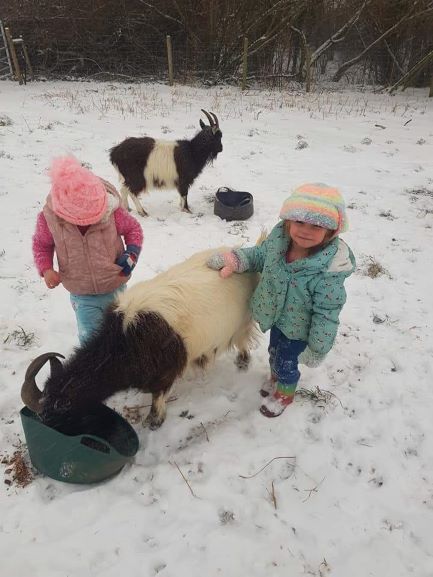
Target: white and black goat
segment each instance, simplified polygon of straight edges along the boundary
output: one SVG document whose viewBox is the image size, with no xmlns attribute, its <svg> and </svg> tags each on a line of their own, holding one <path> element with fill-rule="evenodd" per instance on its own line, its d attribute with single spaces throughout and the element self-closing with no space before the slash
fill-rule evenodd
<svg viewBox="0 0 433 577">
<path fill-rule="evenodd" d="M 190 212 L 187 199 L 190 186 L 196 178 L 202 171 L 206 164 L 214 160 L 223 149 L 222 142 L 222 135 L 216 115 L 202 110 L 211 124 L 207 125 L 200 119 L 201 130 L 190 140 L 179 140 L 173 141 L 159 140 L 149 137 L 132 137 L 128 138 L 110 150 L 110 161 L 119 173 L 121 181 L 122 206 L 129 210 L 128 195 L 132 198 L 138 213 L 142 216 L 147 216 L 147 212 L 143 208 L 137 196 L 153 188 L 162 189 L 176 188 L 180 196 L 180 206 L 183 211 Z"/>
<path fill-rule="evenodd" d="M 250 356 L 250 346 L 255 336 L 256 327 L 251 317 L 249 302 L 258 280 L 258 275 L 253 273 L 235 274 L 223 281 L 217 272 L 206 267 L 206 261 L 216 250 L 207 250 L 196 254 L 150 280 L 138 283 L 125 291 L 106 314 L 101 328 L 86 344 L 77 349 L 64 365 L 57 359 L 58 353 L 47 353 L 34 360 L 28 368 L 22 390 L 22 399 L 29 408 L 38 413 L 46 423 L 64 423 L 75 414 L 84 414 L 91 406 L 103 401 L 118 391 L 135 388 L 152 394 L 152 405 L 147 420 L 150 428 L 157 428 L 163 423 L 166 413 L 166 400 L 175 379 L 181 376 L 189 365 L 204 367 L 218 355 L 234 347 L 238 350 L 236 361 L 239 368 L 247 368 Z M 36 374 L 49 359 L 51 364 L 51 372 L 41 393 L 35 382 Z M 222 247 L 217 252 L 229 249 Z"/>
</svg>

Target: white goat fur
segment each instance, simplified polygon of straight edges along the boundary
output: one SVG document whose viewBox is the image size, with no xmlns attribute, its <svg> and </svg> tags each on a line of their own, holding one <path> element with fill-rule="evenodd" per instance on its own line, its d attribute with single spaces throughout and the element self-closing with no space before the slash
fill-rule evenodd
<svg viewBox="0 0 433 577">
<path fill-rule="evenodd" d="M 150 280 L 139 282 L 118 297 L 118 305 L 116 309 L 124 314 L 124 329 L 131 323 L 139 312 L 153 311 L 159 313 L 183 339 L 187 350 L 188 364 L 204 355 L 211 361 L 217 355 L 235 346 L 239 350 L 248 350 L 255 338 L 257 330 L 251 316 L 249 302 L 258 281 L 258 275 L 254 273 L 234 274 L 226 279 L 222 279 L 218 272 L 208 268 L 206 262 L 212 254 L 229 250 L 226 246 L 197 253 L 185 261 L 174 266 Z"/>
<path fill-rule="evenodd" d="M 144 175 L 146 186 L 140 193 L 147 193 L 151 190 L 160 189 L 171 189 L 176 188 L 176 182 L 178 178 L 178 174 L 174 158 L 174 149 L 176 145 L 176 141 L 160 140 L 155 140 L 154 147 L 149 155 L 144 171 Z M 145 214 L 136 194 L 131 194 L 125 183 L 125 179 L 118 169 L 115 167 L 118 174 L 121 185 L 120 191 L 122 199 L 122 205 L 125 209 L 129 209 L 128 196 L 131 198 L 138 213 L 144 216 Z M 154 178 L 159 182 L 164 182 L 164 186 L 154 186 Z"/>
<path fill-rule="evenodd" d="M 149 189 L 158 188 L 171 189 L 176 187 L 175 181 L 177 180 L 178 174 L 174 159 L 174 149 L 177 143 L 173 141 L 155 140 L 154 148 L 152 150 L 149 156 L 144 172 L 144 176 L 146 180 L 147 186 L 145 193 Z M 164 186 L 153 187 L 154 178 L 160 181 L 164 181 Z"/>
</svg>

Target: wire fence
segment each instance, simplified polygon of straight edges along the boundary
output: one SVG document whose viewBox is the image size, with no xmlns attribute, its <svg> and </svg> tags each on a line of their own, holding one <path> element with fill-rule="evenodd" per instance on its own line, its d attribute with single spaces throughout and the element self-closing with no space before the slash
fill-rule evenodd
<svg viewBox="0 0 433 577">
<path fill-rule="evenodd" d="M 237 44 L 228 48 L 211 46 L 197 47 L 179 37 L 169 35 L 158 40 L 148 41 L 137 44 L 135 54 L 125 55 L 119 68 L 118 54 L 111 66 L 99 66 L 97 71 L 87 71 L 85 75 L 133 80 L 161 81 L 171 83 L 214 85 L 220 83 L 238 85 L 243 88 L 262 87 L 284 88 L 293 83 L 310 84 L 310 88 L 329 85 L 342 65 L 352 54 L 347 55 L 334 50 L 322 55 L 309 65 L 303 58 L 301 51 L 287 44 L 275 43 L 266 50 L 251 53 L 248 39 L 244 37 L 238 39 Z M 390 86 L 408 71 L 414 63 L 418 62 L 417 58 L 407 59 L 399 68 L 385 50 L 375 49 L 369 57 L 363 59 L 344 73 L 341 80 L 347 84 L 366 86 Z M 415 80 L 415 85 L 428 86 L 433 76 L 433 56 Z M 79 73 L 79 67 L 74 65 L 69 74 Z M 59 60 L 59 64 L 65 65 L 64 61 Z"/>
<path fill-rule="evenodd" d="M 289 36 L 281 35 L 266 43 L 258 44 L 259 39 L 239 36 L 223 43 L 199 41 L 180 32 L 169 34 L 130 35 L 126 38 L 124 34 L 88 37 L 85 42 L 80 38 L 68 45 L 50 42 L 43 46 L 38 35 L 29 33 L 28 58 L 17 49 L 17 58 L 21 76 L 25 77 L 31 64 L 35 77 L 62 78 L 92 78 L 101 80 L 150 81 L 172 83 L 214 85 L 220 83 L 238 85 L 243 88 L 266 87 L 284 88 L 295 83 L 302 84 L 308 91 L 336 80 L 343 64 L 355 56 L 362 48 L 356 40 L 345 42 L 344 51 L 335 47 L 318 55 L 310 45 L 303 44 L 296 35 Z M 348 68 L 338 79 L 347 84 L 382 86 L 392 86 L 425 57 L 425 62 L 411 79 L 413 85 L 428 86 L 433 82 L 433 56 L 429 58 L 429 44 L 420 44 L 419 49 L 412 43 L 411 51 L 407 55 L 401 47 L 394 53 L 388 45 L 375 46 L 358 62 Z"/>
<path fill-rule="evenodd" d="M 11 30 L 15 39 L 24 38 L 14 46 L 18 52 L 28 47 L 29 62 L 37 74 L 53 78 L 90 77 L 126 79 L 130 81 L 150 79 L 169 82 L 236 83 L 244 88 L 259 85 L 282 87 L 294 81 L 304 84 L 306 90 L 329 81 L 392 86 L 412 70 L 407 81 L 413 86 L 428 86 L 433 75 L 433 62 L 429 55 L 433 48 L 433 0 L 304 0 L 155 0 L 23 0 L 10 0 L 1 4 L 0 17 Z"/>
</svg>

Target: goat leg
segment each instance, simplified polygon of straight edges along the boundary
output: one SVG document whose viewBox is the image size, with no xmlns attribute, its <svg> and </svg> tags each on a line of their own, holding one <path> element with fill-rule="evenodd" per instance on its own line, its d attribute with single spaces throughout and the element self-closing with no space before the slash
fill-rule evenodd
<svg viewBox="0 0 433 577">
<path fill-rule="evenodd" d="M 186 187 L 179 187 L 178 191 L 180 195 L 180 203 L 181 211 L 186 212 L 191 214 L 191 210 L 189 209 L 187 197 L 188 197 L 188 188 Z"/>
<path fill-rule="evenodd" d="M 169 391 L 159 391 L 156 393 L 152 393 L 152 405 L 149 414 L 143 422 L 143 426 L 148 426 L 152 430 L 156 430 L 162 425 L 165 420 L 167 411 L 166 400 Z"/>
<path fill-rule="evenodd" d="M 131 197 L 133 201 L 137 211 L 139 215 L 143 217 L 147 217 L 148 215 L 149 214 L 145 211 L 140 202 L 138 199 L 138 197 L 132 194 Z"/>
<path fill-rule="evenodd" d="M 128 200 L 129 190 L 126 185 L 127 184 L 122 184 L 121 189 L 120 187 L 121 201 L 121 207 L 130 212 L 131 210 L 129 206 Z"/>
<path fill-rule="evenodd" d="M 136 194 L 132 193 L 126 184 L 124 183 L 121 187 L 120 191 L 121 195 L 121 204 L 122 208 L 123 208 L 129 212 L 132 212 L 128 201 L 128 197 L 131 197 L 137 211 L 139 215 L 144 217 L 149 215 L 144 209 L 141 204 Z"/>
</svg>

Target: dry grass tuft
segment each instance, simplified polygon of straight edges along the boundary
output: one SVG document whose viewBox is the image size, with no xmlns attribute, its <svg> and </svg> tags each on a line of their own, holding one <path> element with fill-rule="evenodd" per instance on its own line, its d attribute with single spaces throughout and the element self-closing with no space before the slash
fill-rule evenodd
<svg viewBox="0 0 433 577">
<path fill-rule="evenodd" d="M 27 332 L 20 326 L 5 337 L 3 341 L 4 344 L 9 343 L 13 343 L 22 348 L 26 349 L 30 347 L 35 341 L 35 333 L 31 332 Z"/>
<path fill-rule="evenodd" d="M 4 473 L 7 478 L 4 481 L 6 485 L 10 486 L 14 485 L 20 488 L 24 488 L 32 482 L 34 477 L 30 467 L 27 463 L 24 453 L 24 446 L 20 446 L 13 454 L 12 456 L 6 456 L 2 458 L 1 463 L 6 466 Z"/>
<path fill-rule="evenodd" d="M 335 394 L 325 389 L 321 389 L 317 386 L 314 390 L 309 389 L 301 388 L 296 391 L 295 395 L 304 399 L 311 401 L 314 405 L 323 406 L 327 404 L 331 401 L 335 399 L 339 402 L 342 407 L 341 402 Z"/>
<path fill-rule="evenodd" d="M 372 257 L 369 257 L 369 261 L 366 267 L 365 273 L 364 274 L 369 277 L 374 279 L 380 276 L 385 275 L 389 276 L 389 274 L 385 268 L 376 260 Z"/>
</svg>

